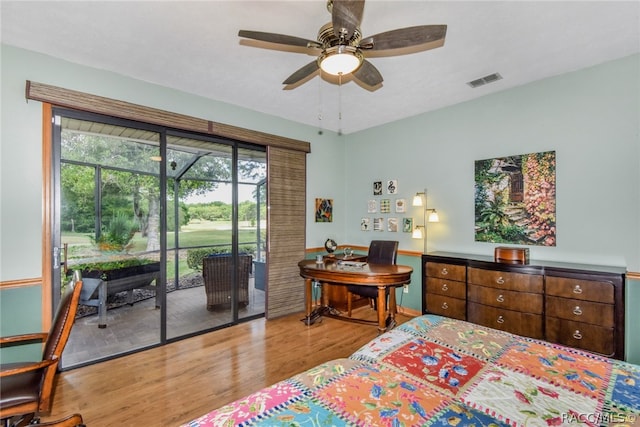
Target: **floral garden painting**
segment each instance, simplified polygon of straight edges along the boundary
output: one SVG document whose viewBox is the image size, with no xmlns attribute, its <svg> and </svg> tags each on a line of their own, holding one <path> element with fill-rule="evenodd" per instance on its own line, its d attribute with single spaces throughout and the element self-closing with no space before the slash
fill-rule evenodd
<svg viewBox="0 0 640 427">
<path fill-rule="evenodd" d="M 505 243 L 545 246 L 556 246 L 556 160 L 555 151 L 544 152 L 475 161 L 475 241 Z"/>
</svg>

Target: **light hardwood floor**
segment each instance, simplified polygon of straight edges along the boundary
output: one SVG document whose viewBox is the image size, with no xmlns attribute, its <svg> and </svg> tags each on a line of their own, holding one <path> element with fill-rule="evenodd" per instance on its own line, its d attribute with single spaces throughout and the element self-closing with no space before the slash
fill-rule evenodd
<svg viewBox="0 0 640 427">
<path fill-rule="evenodd" d="M 273 320 L 260 319 L 98 364 L 63 372 L 58 375 L 52 412 L 41 420 L 58 419 L 76 412 L 81 413 L 88 427 L 114 426 L 178 426 L 227 403 L 328 360 L 347 356 L 378 335 L 376 326 L 360 324 L 325 318 L 320 323 L 307 327 L 300 320 L 304 315 L 300 313 Z M 375 312 L 367 307 L 354 311 L 354 316 L 376 319 Z M 408 320 L 407 316 L 399 314 L 397 318 L 398 324 Z"/>
</svg>

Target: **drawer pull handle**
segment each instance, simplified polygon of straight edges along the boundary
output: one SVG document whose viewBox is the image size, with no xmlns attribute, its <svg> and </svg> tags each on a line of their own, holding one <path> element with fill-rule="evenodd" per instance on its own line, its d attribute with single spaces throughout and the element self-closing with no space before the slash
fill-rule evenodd
<svg viewBox="0 0 640 427">
<path fill-rule="evenodd" d="M 579 286 L 581 285 L 576 285 L 573 290 L 573 293 L 577 294 L 581 294 L 583 291 L 581 287 Z"/>
<path fill-rule="evenodd" d="M 448 287 L 446 283 L 445 282 L 442 286 L 442 291 L 447 291 L 448 289 Z"/>
<path fill-rule="evenodd" d="M 443 275 L 447 275 L 448 273 L 448 272 L 447 268 L 442 268 L 441 273 Z"/>
<path fill-rule="evenodd" d="M 496 322 L 500 324 L 504 323 L 505 320 L 504 319 L 502 315 L 501 315 L 497 318 Z"/>
<path fill-rule="evenodd" d="M 447 310 L 449 308 L 447 303 L 445 302 L 444 302 L 441 307 L 443 308 L 441 309 Z"/>
<path fill-rule="evenodd" d="M 576 306 L 573 310 L 573 314 L 576 314 L 574 315 L 579 316 L 583 314 L 583 313 L 580 307 L 578 306 Z"/>
<path fill-rule="evenodd" d="M 496 281 L 496 283 L 500 284 L 504 284 L 505 282 L 504 278 L 503 277 L 499 277 Z"/>
<path fill-rule="evenodd" d="M 501 303 L 504 302 L 505 299 L 504 299 L 503 295 L 499 295 L 496 299 L 496 301 Z"/>
<path fill-rule="evenodd" d="M 576 330 L 573 334 L 573 336 L 575 339 L 580 340 L 582 339 L 582 335 L 579 330 Z"/>
</svg>

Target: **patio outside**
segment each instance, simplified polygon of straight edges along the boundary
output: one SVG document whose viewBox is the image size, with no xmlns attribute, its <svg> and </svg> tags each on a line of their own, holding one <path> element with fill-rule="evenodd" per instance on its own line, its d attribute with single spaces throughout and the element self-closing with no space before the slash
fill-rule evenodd
<svg viewBox="0 0 640 427">
<path fill-rule="evenodd" d="M 192 136 L 167 134 L 163 137 L 155 131 L 66 117 L 61 120 L 59 244 L 60 273 L 56 292 L 62 291 L 75 271 L 83 277 L 83 287 L 78 314 L 62 364 L 63 368 L 111 357 L 195 334 L 264 314 L 264 279 L 256 281 L 255 272 L 264 271 L 266 229 L 266 153 L 262 147 L 240 147 L 227 140 L 202 139 Z M 215 305 L 206 303 L 212 292 L 212 279 L 218 288 L 224 285 L 224 292 Z M 211 265 L 212 256 L 233 260 L 213 271 L 202 266 Z M 240 268 L 240 260 L 248 260 L 246 253 L 252 258 Z M 219 273 L 225 268 L 225 279 L 211 272 Z M 238 302 L 237 309 L 231 307 L 231 301 Z"/>
</svg>

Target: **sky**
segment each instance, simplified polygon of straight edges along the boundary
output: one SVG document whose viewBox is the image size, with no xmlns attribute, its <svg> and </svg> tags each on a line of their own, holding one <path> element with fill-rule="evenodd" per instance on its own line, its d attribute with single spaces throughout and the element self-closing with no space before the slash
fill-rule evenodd
<svg viewBox="0 0 640 427">
<path fill-rule="evenodd" d="M 214 201 L 222 201 L 226 203 L 231 203 L 231 194 L 232 184 L 223 184 L 221 183 L 215 191 L 204 195 L 186 197 L 185 203 L 189 204 L 198 203 L 206 203 Z M 239 202 L 248 201 L 253 201 L 253 193 L 255 186 L 251 185 L 239 185 Z"/>
</svg>

